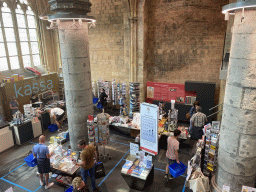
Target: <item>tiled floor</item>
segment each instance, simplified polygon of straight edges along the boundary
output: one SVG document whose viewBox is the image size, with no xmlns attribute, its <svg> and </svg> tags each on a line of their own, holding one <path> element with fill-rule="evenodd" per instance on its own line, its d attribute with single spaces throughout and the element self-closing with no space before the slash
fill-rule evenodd
<svg viewBox="0 0 256 192">
<path fill-rule="evenodd" d="M 57 192 L 63 192 L 65 189 L 56 185 L 47 190 L 40 186 L 39 182 L 39 178 L 36 174 L 37 168 L 28 167 L 23 160 L 32 148 L 34 144 L 38 142 L 38 138 L 36 138 L 31 141 L 21 146 L 16 146 L 0 154 L 0 192 L 3 192 L 12 186 L 14 192 L 22 192 L 26 191 L 31 192 L 40 192 L 44 191 Z M 133 192 L 137 190 L 130 189 L 121 175 L 121 169 L 129 152 L 129 143 L 134 141 L 134 139 L 119 134 L 115 131 L 110 131 L 110 142 L 106 149 L 106 151 L 112 156 L 112 160 L 106 160 L 104 164 L 106 176 L 96 180 L 96 182 L 101 192 Z M 184 187 L 185 180 L 185 176 L 181 176 L 167 183 L 164 178 L 166 162 L 165 150 L 161 149 L 156 157 L 153 158 L 155 167 L 154 174 L 154 182 L 144 191 L 154 191 L 162 192 L 167 191 L 182 192 Z M 185 165 L 192 155 L 189 141 L 186 141 L 180 144 L 180 159 Z M 49 141 L 50 136 L 58 134 L 57 133 L 44 132 L 48 141 Z M 102 153 L 102 147 L 98 150 Z M 67 142 L 64 147 L 69 145 Z M 185 189 L 186 192 L 191 190 Z"/>
</svg>

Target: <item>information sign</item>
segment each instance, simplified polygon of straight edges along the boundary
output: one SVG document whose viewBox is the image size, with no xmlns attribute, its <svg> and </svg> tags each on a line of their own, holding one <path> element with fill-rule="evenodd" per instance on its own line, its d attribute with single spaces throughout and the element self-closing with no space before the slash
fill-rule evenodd
<svg viewBox="0 0 256 192">
<path fill-rule="evenodd" d="M 139 150 L 139 145 L 134 143 L 130 143 L 130 154 L 133 155 L 137 155 L 137 154 Z"/>
<path fill-rule="evenodd" d="M 155 155 L 159 154 L 158 153 L 158 116 L 159 110 L 157 105 L 146 103 L 142 103 L 140 106 L 141 121 L 140 140 L 140 148 L 148 153 Z"/>
</svg>

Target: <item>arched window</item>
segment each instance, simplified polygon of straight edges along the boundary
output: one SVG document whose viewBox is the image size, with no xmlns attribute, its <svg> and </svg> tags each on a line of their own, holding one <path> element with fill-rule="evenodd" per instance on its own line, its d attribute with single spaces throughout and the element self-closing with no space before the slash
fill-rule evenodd
<svg viewBox="0 0 256 192">
<path fill-rule="evenodd" d="M 22 6 L 18 4 L 16 9 L 12 11 L 10 7 L 9 8 L 6 2 L 9 2 L 6 0 L 1 8 L 1 17 L 0 28 L 1 26 L 0 35 L 0 71 L 8 70 L 13 69 L 18 69 L 22 67 L 20 66 L 26 67 L 37 66 L 41 65 L 40 55 L 39 48 L 35 16 L 33 12 L 29 6 Z M 22 4 L 27 4 L 27 0 L 20 0 L 19 2 Z"/>
<path fill-rule="evenodd" d="M 27 14 L 28 25 L 30 41 L 33 61 L 33 65 L 35 66 L 39 66 L 41 63 L 39 53 L 38 41 L 37 34 L 35 18 L 35 16 L 30 7 L 28 7 Z"/>
<path fill-rule="evenodd" d="M 2 15 L 2 19 L 3 27 L 2 25 L 5 48 L 6 56 L 5 56 L 9 64 L 8 67 L 12 69 L 16 69 L 20 68 L 20 64 L 19 62 L 17 48 L 15 36 L 14 28 L 11 10 L 10 9 L 5 2 L 4 4 L 3 2 L 3 6 L 1 9 Z"/>
</svg>

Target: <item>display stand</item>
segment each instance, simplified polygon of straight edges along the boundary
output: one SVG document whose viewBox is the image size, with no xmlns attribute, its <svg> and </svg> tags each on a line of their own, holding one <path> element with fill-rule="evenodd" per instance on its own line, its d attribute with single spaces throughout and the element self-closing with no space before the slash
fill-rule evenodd
<svg viewBox="0 0 256 192">
<path fill-rule="evenodd" d="M 140 140 L 140 145 L 134 143 L 130 143 L 130 154 L 126 160 L 126 163 L 122 166 L 121 174 L 124 179 L 130 188 L 131 188 L 143 191 L 148 185 L 152 183 L 154 178 L 154 166 L 152 162 L 152 155 L 158 155 L 158 118 L 159 110 L 158 106 L 145 103 L 140 104 L 140 125 L 141 129 Z M 138 150 L 141 149 L 141 151 Z"/>
<path fill-rule="evenodd" d="M 135 143 L 130 143 L 130 155 L 126 158 L 126 162 L 123 166 L 121 172 L 121 174 L 127 184 L 130 188 L 142 191 L 143 190 L 153 182 L 154 178 L 154 166 L 152 163 L 152 156 L 150 155 L 145 156 L 145 152 L 143 151 L 139 151 L 139 145 Z"/>
<path fill-rule="evenodd" d="M 87 124 L 88 132 L 89 140 L 89 144 L 94 144 L 94 145 L 96 149 L 97 157 L 96 161 L 98 162 L 99 158 L 98 160 L 99 156 L 98 145 L 98 126 L 95 122 L 94 124 L 94 119 L 92 115 L 89 115 L 88 117 Z"/>
<path fill-rule="evenodd" d="M 121 172 L 121 174 L 128 186 L 133 189 L 142 191 L 152 183 L 154 179 L 154 165 L 152 165 L 152 167 L 147 177 L 145 178 L 147 179 L 142 179 L 131 175 L 125 174 Z"/>
<path fill-rule="evenodd" d="M 99 145 L 103 145 L 103 154 L 100 154 L 100 157 L 103 157 L 104 161 L 106 158 L 111 159 L 111 157 L 108 152 L 106 155 L 106 151 L 105 146 L 108 144 L 109 140 L 109 115 L 105 113 L 103 108 L 103 113 L 97 115 L 98 125 L 98 141 Z"/>
</svg>

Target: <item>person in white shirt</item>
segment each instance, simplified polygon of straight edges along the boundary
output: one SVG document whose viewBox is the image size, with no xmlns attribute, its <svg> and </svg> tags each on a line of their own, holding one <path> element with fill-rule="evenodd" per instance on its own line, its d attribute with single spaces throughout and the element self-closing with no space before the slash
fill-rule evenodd
<svg viewBox="0 0 256 192">
<path fill-rule="evenodd" d="M 63 126 L 63 122 L 65 114 L 65 111 L 62 109 L 57 107 L 55 108 L 50 109 L 50 116 L 53 117 L 53 118 L 57 125 L 60 131 L 62 130 Z"/>
</svg>

